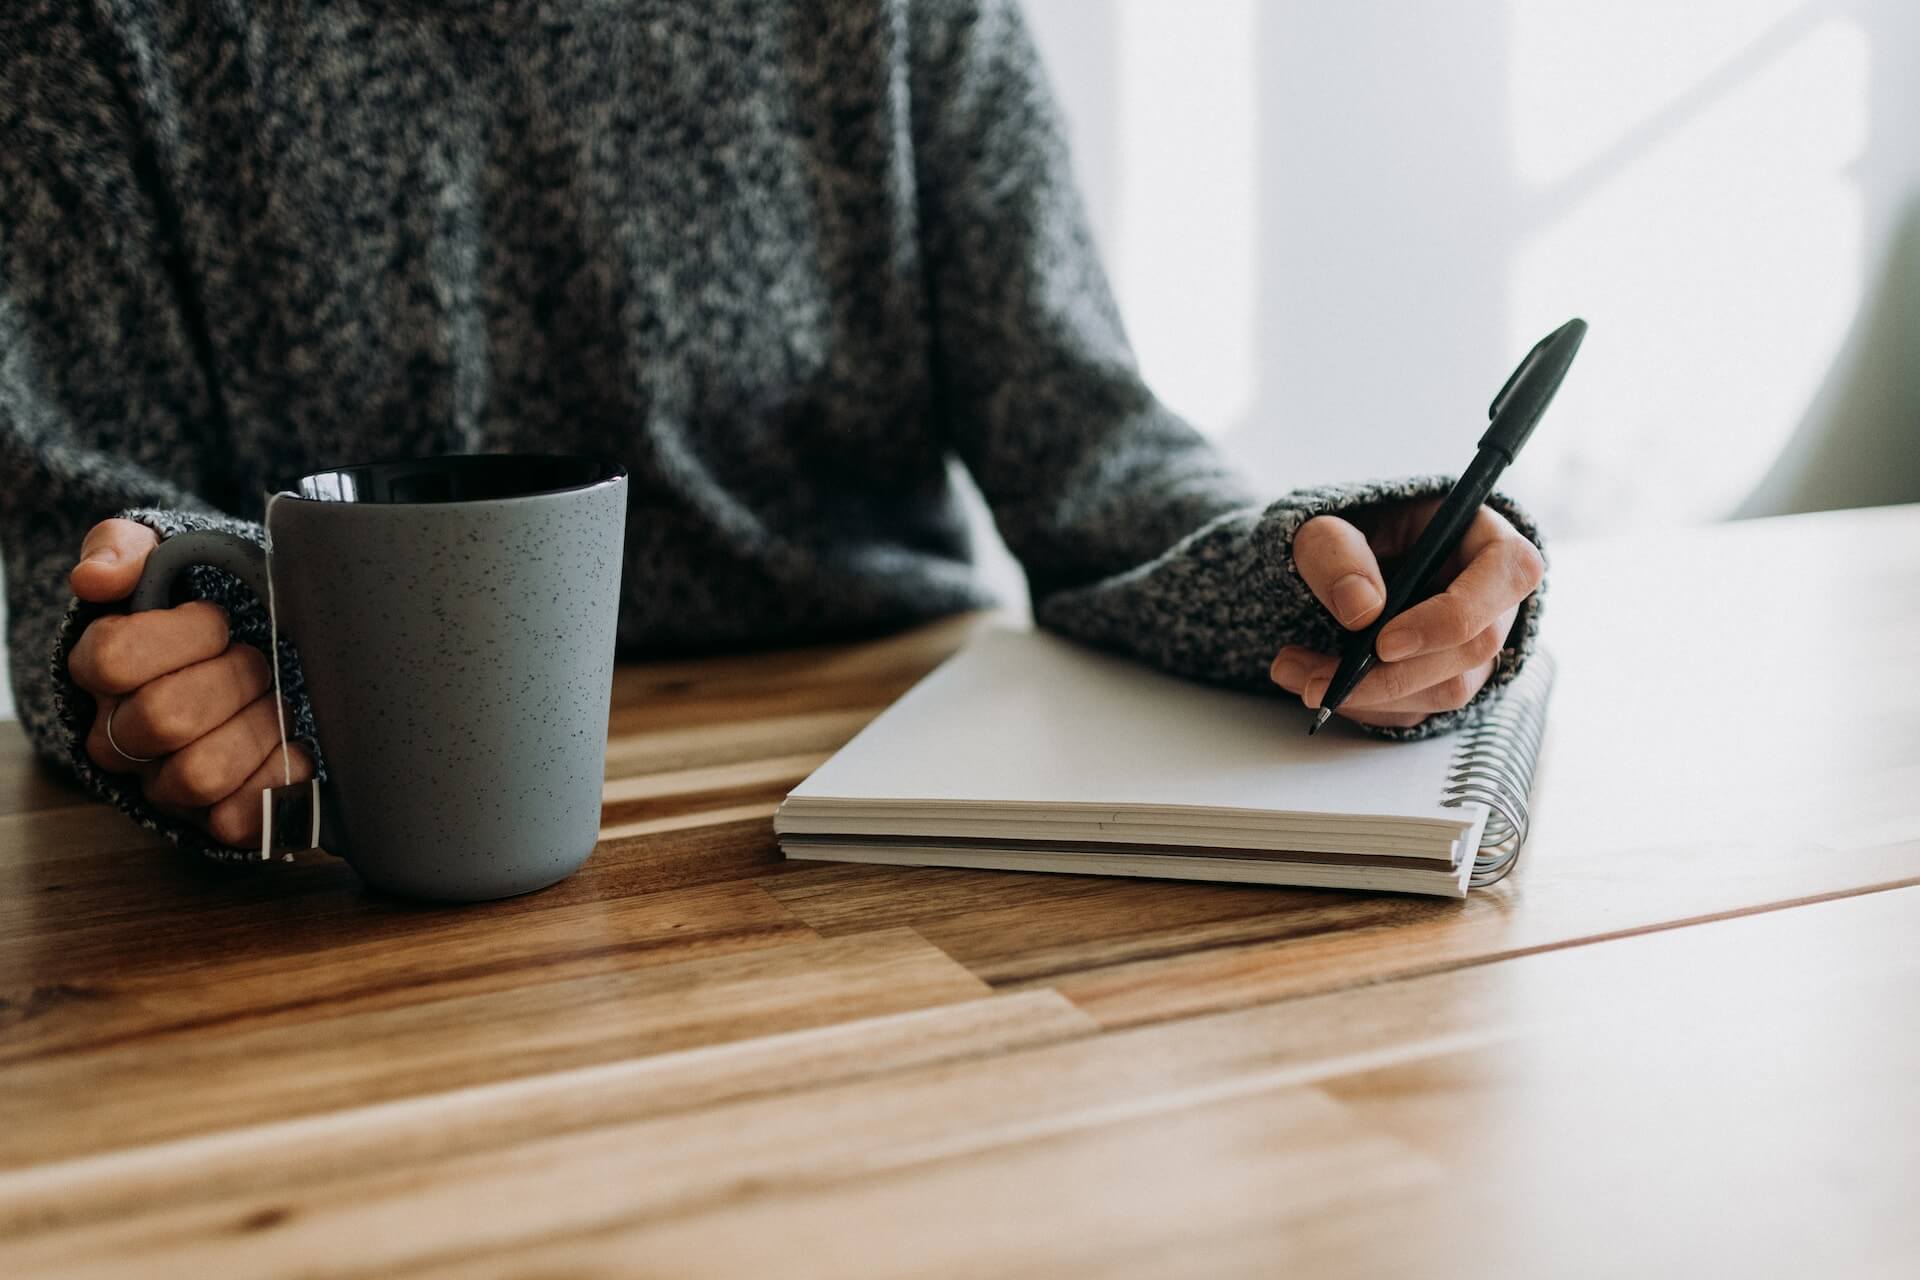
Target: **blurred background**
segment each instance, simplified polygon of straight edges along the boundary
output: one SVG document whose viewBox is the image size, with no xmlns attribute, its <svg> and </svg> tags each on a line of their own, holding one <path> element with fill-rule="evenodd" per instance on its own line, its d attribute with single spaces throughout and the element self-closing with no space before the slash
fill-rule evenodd
<svg viewBox="0 0 1920 1280">
<path fill-rule="evenodd" d="M 1494 391 L 1534 340 L 1575 314 L 1593 329 L 1554 409 L 1505 484 L 1558 536 L 1920 497 L 1920 6 L 1909 0 L 1181 0 L 1025 0 L 1069 124 L 1089 210 L 1145 373 L 1161 396 L 1273 486 L 1462 467 Z"/>
</svg>

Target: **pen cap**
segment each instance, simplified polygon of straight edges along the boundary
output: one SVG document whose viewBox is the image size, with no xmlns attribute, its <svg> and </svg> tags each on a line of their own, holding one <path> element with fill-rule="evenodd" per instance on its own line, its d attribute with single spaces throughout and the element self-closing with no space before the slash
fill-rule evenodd
<svg viewBox="0 0 1920 1280">
<path fill-rule="evenodd" d="M 1491 424 L 1478 443 L 1481 448 L 1497 448 L 1511 462 L 1517 455 L 1555 395 L 1587 331 L 1585 320 L 1574 318 L 1540 341 L 1527 355 L 1496 396 L 1489 409 Z"/>
</svg>

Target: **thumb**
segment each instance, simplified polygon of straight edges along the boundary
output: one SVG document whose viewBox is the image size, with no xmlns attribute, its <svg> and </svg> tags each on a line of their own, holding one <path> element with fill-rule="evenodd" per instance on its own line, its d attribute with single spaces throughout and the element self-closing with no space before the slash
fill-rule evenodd
<svg viewBox="0 0 1920 1280">
<path fill-rule="evenodd" d="M 1351 630 L 1371 624 L 1385 603 L 1385 587 L 1378 560 L 1361 530 L 1340 517 L 1325 515 L 1308 520 L 1294 535 L 1293 554 L 1295 565 L 1314 595 L 1343 626 Z"/>
<path fill-rule="evenodd" d="M 85 537 L 79 562 L 70 574 L 69 582 L 73 593 L 81 599 L 96 603 L 117 601 L 129 595 L 138 582 L 148 555 L 158 543 L 158 536 L 146 526 L 129 520 L 116 518 L 96 524 Z"/>
</svg>

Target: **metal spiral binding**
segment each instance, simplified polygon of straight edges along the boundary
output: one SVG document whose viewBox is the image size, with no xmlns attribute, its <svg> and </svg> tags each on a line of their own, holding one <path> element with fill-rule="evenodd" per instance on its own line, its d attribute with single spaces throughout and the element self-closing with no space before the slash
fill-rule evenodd
<svg viewBox="0 0 1920 1280">
<path fill-rule="evenodd" d="M 1443 805 L 1456 808 L 1473 801 L 1487 806 L 1489 812 L 1469 883 L 1476 888 L 1494 883 L 1511 871 L 1528 836 L 1528 796 L 1543 737 L 1546 708 L 1556 671 L 1550 654 L 1537 653 L 1487 718 L 1462 734 L 1448 776 Z"/>
</svg>

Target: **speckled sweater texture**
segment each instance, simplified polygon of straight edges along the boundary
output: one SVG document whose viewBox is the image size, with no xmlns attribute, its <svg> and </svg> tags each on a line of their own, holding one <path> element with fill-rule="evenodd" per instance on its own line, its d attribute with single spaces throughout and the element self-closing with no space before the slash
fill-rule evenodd
<svg viewBox="0 0 1920 1280">
<path fill-rule="evenodd" d="M 81 749 L 93 704 L 66 679 L 65 653 L 94 612 L 70 601 L 65 578 L 92 523 L 125 512 L 162 532 L 221 527 L 256 537 L 265 494 L 312 468 L 384 457 L 511 450 L 590 453 L 624 461 L 633 477 L 618 639 L 628 657 L 795 644 L 878 632 L 984 604 L 949 464 L 966 467 L 1027 574 L 1039 624 L 1196 679 L 1260 690 L 1282 643 L 1332 647 L 1337 629 L 1292 566 L 1292 535 L 1311 515 L 1443 490 L 1443 476 L 1302 490 L 1267 502 L 1142 383 L 1086 228 L 1054 106 L 1018 9 L 1000 0 L 9 0 L 0 7 L 0 510 L 14 694 L 37 749 L 174 842 L 222 857 L 198 831 L 144 807 L 132 779 L 98 773 Z M 1531 649 L 1539 610 L 1529 601 L 1486 693 L 1411 733 L 1441 732 L 1477 717 Z M 200 570 L 193 590 L 227 606 L 240 640 L 266 644 L 265 611 L 231 580 Z M 280 655 L 303 739 L 314 737 L 292 649 Z"/>
</svg>

